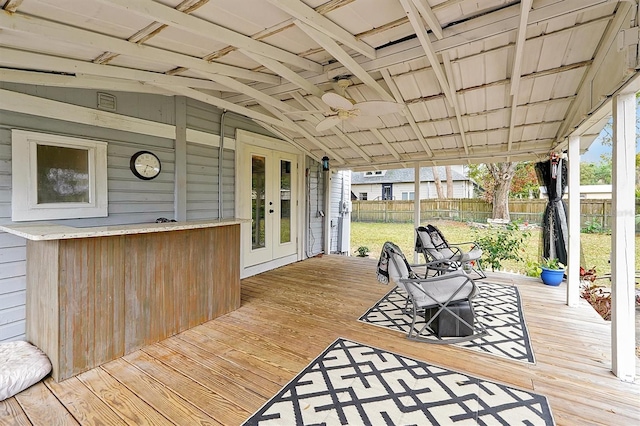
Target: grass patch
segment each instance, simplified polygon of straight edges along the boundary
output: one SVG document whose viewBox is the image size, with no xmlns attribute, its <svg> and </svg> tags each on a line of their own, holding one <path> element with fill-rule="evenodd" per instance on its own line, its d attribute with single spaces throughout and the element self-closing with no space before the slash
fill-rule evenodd
<svg viewBox="0 0 640 426">
<path fill-rule="evenodd" d="M 414 226 L 410 223 L 375 223 L 351 222 L 351 246 L 354 250 L 360 246 L 367 246 L 370 250 L 370 256 L 377 258 L 385 241 L 393 241 L 403 250 L 409 261 L 413 262 Z M 581 265 L 588 269 L 595 266 L 598 276 L 611 273 L 611 267 L 608 262 L 611 249 L 611 235 L 605 234 L 583 234 L 581 236 Z M 540 261 L 540 255 L 541 233 L 539 229 L 533 229 L 524 249 L 521 255 L 521 261 L 502 261 L 504 268 L 516 272 L 524 273 L 527 261 Z M 476 235 L 473 229 L 463 222 L 447 221 L 434 221 L 433 224 L 440 229 L 450 243 L 468 242 L 474 240 Z M 636 270 L 640 264 L 640 236 L 636 235 Z M 486 229 L 479 232 L 491 232 Z M 424 261 L 421 257 L 419 261 Z"/>
</svg>

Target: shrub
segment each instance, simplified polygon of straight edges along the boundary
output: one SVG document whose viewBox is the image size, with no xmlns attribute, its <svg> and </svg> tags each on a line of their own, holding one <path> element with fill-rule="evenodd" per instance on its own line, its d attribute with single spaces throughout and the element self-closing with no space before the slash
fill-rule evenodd
<svg viewBox="0 0 640 426">
<path fill-rule="evenodd" d="M 358 257 L 366 257 L 368 254 L 370 250 L 369 249 L 367 246 L 359 246 L 356 250 L 357 254 L 358 252 Z"/>
<path fill-rule="evenodd" d="M 526 262 L 525 271 L 526 276 L 533 277 L 540 277 L 542 270 L 540 266 L 540 263 L 536 261 L 527 260 Z"/>
<path fill-rule="evenodd" d="M 502 261 L 507 260 L 522 261 L 521 255 L 526 245 L 526 241 L 531 235 L 527 229 L 521 230 L 519 221 L 515 221 L 508 224 L 503 228 L 490 228 L 482 237 L 476 229 L 476 236 L 475 241 L 480 246 L 483 251 L 483 263 L 490 265 L 493 271 L 502 269 Z"/>
<path fill-rule="evenodd" d="M 584 226 L 581 230 L 582 233 L 597 234 L 605 233 L 605 231 L 602 225 L 597 221 L 587 221 Z"/>
</svg>

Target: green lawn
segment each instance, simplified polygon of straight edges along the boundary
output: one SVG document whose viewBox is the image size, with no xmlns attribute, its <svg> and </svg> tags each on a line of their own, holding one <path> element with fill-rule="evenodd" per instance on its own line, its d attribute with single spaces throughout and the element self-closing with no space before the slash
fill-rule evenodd
<svg viewBox="0 0 640 426">
<path fill-rule="evenodd" d="M 414 226 L 409 223 L 373 223 L 351 222 L 351 248 L 354 254 L 359 246 L 367 246 L 370 250 L 370 256 L 377 258 L 385 241 L 391 241 L 395 243 L 403 250 L 409 261 L 413 261 Z M 608 274 L 612 271 L 608 262 L 610 253 L 611 241 L 611 236 L 606 234 L 581 234 L 581 266 L 585 266 L 587 269 L 595 266 L 598 275 Z M 434 221 L 433 224 L 439 228 L 450 243 L 474 241 L 475 231 L 465 223 L 450 221 Z M 539 230 L 533 229 L 522 256 L 522 261 L 504 261 L 503 266 L 508 270 L 524 272 L 526 260 L 539 261 L 540 252 L 541 234 Z M 636 235 L 636 270 L 640 268 L 640 236 Z M 486 229 L 480 232 L 491 232 Z"/>
</svg>

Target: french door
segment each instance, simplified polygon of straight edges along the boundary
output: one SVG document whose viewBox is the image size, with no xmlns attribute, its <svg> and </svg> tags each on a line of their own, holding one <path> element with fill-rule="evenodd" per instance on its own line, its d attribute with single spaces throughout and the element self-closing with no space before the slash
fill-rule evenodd
<svg viewBox="0 0 640 426">
<path fill-rule="evenodd" d="M 245 232 L 243 238 L 243 249 L 244 267 L 251 266 L 296 254 L 297 250 L 297 243 L 296 239 L 297 231 L 296 214 L 298 194 L 296 186 L 297 178 L 297 155 L 255 146 L 250 146 L 245 150 L 243 162 L 243 173 L 245 177 L 240 183 L 245 208 L 242 217 L 251 217 L 250 232 Z"/>
</svg>

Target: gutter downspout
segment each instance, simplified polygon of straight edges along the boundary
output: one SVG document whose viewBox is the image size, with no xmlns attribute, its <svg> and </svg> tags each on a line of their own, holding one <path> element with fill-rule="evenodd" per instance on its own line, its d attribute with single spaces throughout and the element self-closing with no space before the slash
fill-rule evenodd
<svg viewBox="0 0 640 426">
<path fill-rule="evenodd" d="M 223 109 L 220 120 L 220 137 L 219 150 L 218 179 L 218 193 L 219 201 L 218 199 L 219 219 L 222 219 L 224 216 L 224 211 L 223 188 L 223 167 L 224 145 L 224 132 L 225 134 L 224 124 L 225 116 L 228 110 Z"/>
</svg>

